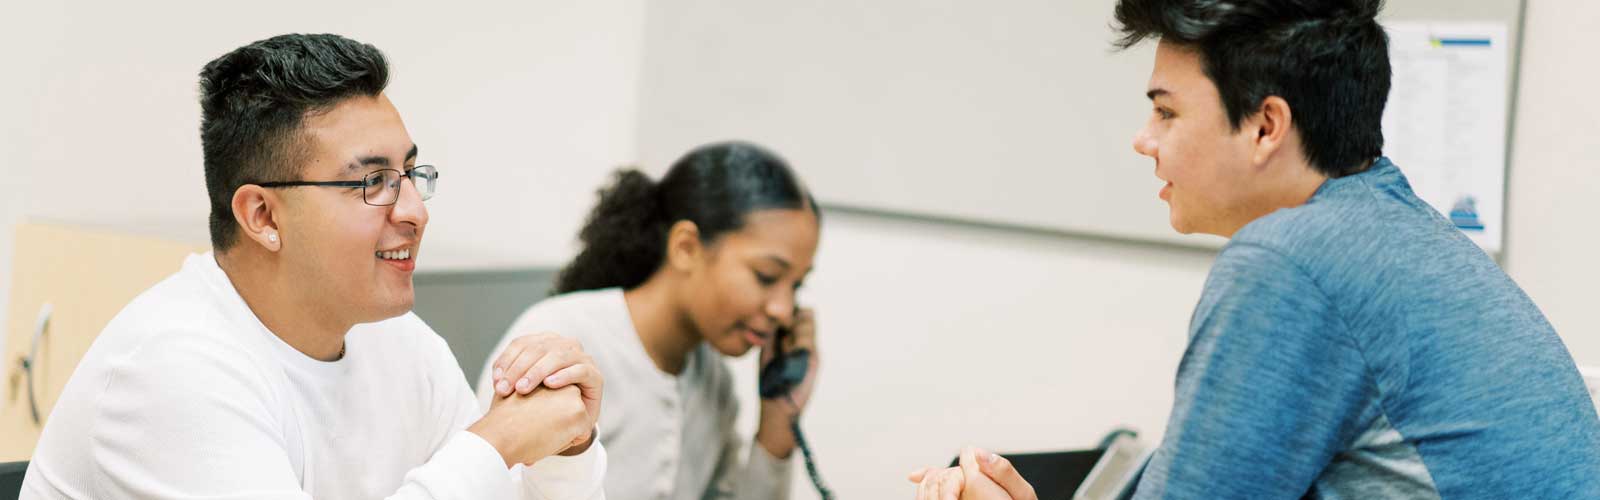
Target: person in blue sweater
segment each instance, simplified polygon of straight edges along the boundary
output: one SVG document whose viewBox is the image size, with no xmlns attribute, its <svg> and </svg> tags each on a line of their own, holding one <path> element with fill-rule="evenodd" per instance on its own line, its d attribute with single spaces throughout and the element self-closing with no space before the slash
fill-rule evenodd
<svg viewBox="0 0 1600 500">
<path fill-rule="evenodd" d="M 1537 306 L 1489 257 L 1414 193 L 1399 166 L 1382 156 L 1381 118 L 1391 83 L 1386 34 L 1376 21 L 1380 0 L 1119 0 L 1115 14 L 1123 48 L 1157 39 L 1154 67 L 1147 89 L 1154 110 L 1133 141 L 1136 152 L 1153 159 L 1174 230 L 1230 238 L 1217 257 L 1190 322 L 1189 342 L 1177 372 L 1175 404 L 1165 433 L 1135 491 L 1136 499 L 1600 498 L 1600 423 L 1574 361 Z M 958 467 L 912 473 L 920 498 L 1036 498 L 1032 489 L 1001 456 L 968 448 Z"/>
</svg>

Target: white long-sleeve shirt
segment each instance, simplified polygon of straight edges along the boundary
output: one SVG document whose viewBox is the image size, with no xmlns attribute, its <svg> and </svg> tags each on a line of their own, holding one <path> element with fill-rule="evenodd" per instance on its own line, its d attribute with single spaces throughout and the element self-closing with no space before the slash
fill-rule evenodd
<svg viewBox="0 0 1600 500">
<path fill-rule="evenodd" d="M 513 339 L 521 335 L 549 331 L 578 339 L 606 378 L 606 391 L 599 422 L 599 437 L 611 456 L 604 487 L 611 498 L 634 500 L 688 500 L 711 499 L 770 500 L 788 498 L 792 471 L 789 459 L 777 459 L 757 443 L 750 443 L 746 460 L 740 460 L 739 453 L 746 443 L 734 429 L 739 407 L 734 380 L 722 356 L 703 343 L 691 352 L 681 375 L 663 373 L 648 356 L 635 328 L 620 288 L 566 294 L 541 301 L 522 314 L 486 361 L 490 365 Z M 493 394 L 490 376 L 494 368 L 486 366 L 478 383 L 479 405 L 487 405 Z"/>
<path fill-rule="evenodd" d="M 28 499 L 473 499 L 601 499 L 606 455 L 600 443 L 575 457 L 550 457 L 531 467 L 507 470 L 499 453 L 485 440 L 466 430 L 482 413 L 444 341 L 413 314 L 353 328 L 346 336 L 346 354 L 339 361 L 323 362 L 304 355 L 270 332 L 246 305 L 210 253 L 188 257 L 180 271 L 139 296 L 110 322 L 74 371 L 51 414 L 26 474 L 21 498 Z"/>
</svg>

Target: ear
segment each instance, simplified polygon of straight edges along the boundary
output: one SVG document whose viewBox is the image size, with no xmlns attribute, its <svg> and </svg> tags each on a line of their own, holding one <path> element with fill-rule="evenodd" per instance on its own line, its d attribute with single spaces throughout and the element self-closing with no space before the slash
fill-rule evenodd
<svg viewBox="0 0 1600 500">
<path fill-rule="evenodd" d="M 678 271 L 690 272 L 699 266 L 703 258 L 703 254 L 706 250 L 700 239 L 700 233 L 696 224 L 687 220 L 680 220 L 672 225 L 669 231 L 667 240 L 666 257 L 667 264 Z"/>
<path fill-rule="evenodd" d="M 236 190 L 232 199 L 231 208 L 235 219 L 240 227 L 242 239 L 259 245 L 270 252 L 276 252 L 282 248 L 283 237 L 279 230 L 276 211 L 280 202 L 275 194 L 259 186 L 253 185 L 245 185 Z"/>
<path fill-rule="evenodd" d="M 1258 166 L 1266 164 L 1273 156 L 1288 145 L 1292 136 L 1292 113 L 1288 103 L 1282 97 L 1273 95 L 1265 98 L 1251 122 L 1255 135 L 1253 139 L 1254 151 L 1252 158 L 1253 164 Z"/>
</svg>

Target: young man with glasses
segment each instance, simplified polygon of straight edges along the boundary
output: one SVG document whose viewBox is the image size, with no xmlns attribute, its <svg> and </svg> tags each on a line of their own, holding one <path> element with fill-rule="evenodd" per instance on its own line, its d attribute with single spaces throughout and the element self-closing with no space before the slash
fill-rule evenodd
<svg viewBox="0 0 1600 500">
<path fill-rule="evenodd" d="M 201 73 L 202 139 L 214 252 L 190 257 L 178 273 L 139 296 L 108 325 L 74 372 L 53 412 L 26 475 L 22 498 L 64 498 L 573 499 L 603 498 L 604 451 L 593 437 L 603 380 L 576 342 L 547 334 L 537 346 L 536 378 L 544 387 L 498 399 L 485 416 L 444 341 L 412 314 L 412 272 L 429 215 L 423 202 L 434 193 L 439 173 L 431 166 L 415 164 L 418 150 L 384 92 L 388 71 L 384 56 L 374 47 L 333 35 L 284 35 L 247 45 L 210 62 Z"/>
<path fill-rule="evenodd" d="M 1174 230 L 1230 237 L 1214 263 L 1188 329 L 1188 347 L 1177 370 L 1176 397 L 1164 437 L 1137 486 L 1136 499 L 1555 499 L 1600 498 L 1600 425 L 1573 360 L 1538 308 L 1488 256 L 1413 192 L 1400 167 L 1382 155 L 1382 119 L 1391 81 L 1386 34 L 1376 20 L 1381 0 L 1119 0 L 1115 11 L 1125 47 L 1157 38 L 1154 67 L 1145 92 L 1152 104 L 1146 127 L 1133 138 L 1135 151 L 1152 159 Z M 915 474 L 921 498 L 1033 499 L 1036 493 L 1003 458 L 971 448 L 962 453 L 961 468 Z"/>
</svg>

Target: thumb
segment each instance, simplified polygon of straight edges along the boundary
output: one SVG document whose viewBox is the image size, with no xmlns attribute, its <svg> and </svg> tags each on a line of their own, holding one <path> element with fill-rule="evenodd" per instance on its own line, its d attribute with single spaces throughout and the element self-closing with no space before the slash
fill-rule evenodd
<svg viewBox="0 0 1600 500">
<path fill-rule="evenodd" d="M 997 454 L 979 450 L 975 459 L 984 473 L 1008 493 L 1011 498 L 1019 500 L 1033 500 L 1037 498 L 1032 486 L 1026 481 L 1007 459 Z"/>
<path fill-rule="evenodd" d="M 977 479 L 984 475 L 980 465 L 978 456 L 981 450 L 974 447 L 969 446 L 963 448 L 959 456 L 959 464 L 967 484 L 975 484 Z"/>
</svg>

